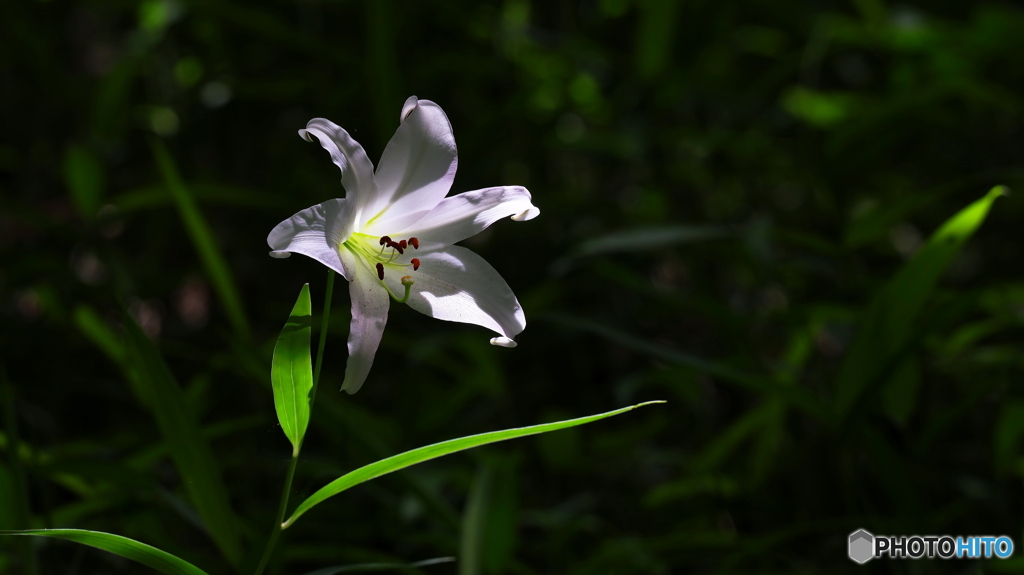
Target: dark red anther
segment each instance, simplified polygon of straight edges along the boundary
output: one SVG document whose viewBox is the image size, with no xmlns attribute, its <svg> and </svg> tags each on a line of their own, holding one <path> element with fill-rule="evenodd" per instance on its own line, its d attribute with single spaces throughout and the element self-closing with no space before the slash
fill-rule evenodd
<svg viewBox="0 0 1024 575">
<path fill-rule="evenodd" d="M 380 238 L 379 244 L 382 246 L 386 244 L 390 244 L 392 239 L 388 236 L 384 236 Z"/>
<path fill-rule="evenodd" d="M 401 250 L 407 249 L 407 245 L 408 245 L 406 240 L 402 240 L 397 244 L 400 246 Z"/>
<path fill-rule="evenodd" d="M 409 245 L 411 245 L 416 249 L 420 248 L 419 247 L 419 242 L 418 238 L 414 237 L 410 237 L 408 241 Z"/>
<path fill-rule="evenodd" d="M 412 258 L 411 261 L 414 271 L 417 270 L 421 263 L 419 259 L 417 258 Z"/>
<path fill-rule="evenodd" d="M 384 267 L 382 263 L 377 263 L 376 266 L 377 273 L 380 280 L 383 281 L 384 277 Z"/>
</svg>

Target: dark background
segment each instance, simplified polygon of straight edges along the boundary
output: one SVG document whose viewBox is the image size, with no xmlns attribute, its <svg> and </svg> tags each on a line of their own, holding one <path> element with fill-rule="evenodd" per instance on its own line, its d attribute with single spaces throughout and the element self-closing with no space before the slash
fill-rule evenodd
<svg viewBox="0 0 1024 575">
<path fill-rule="evenodd" d="M 846 535 L 861 526 L 877 534 L 1008 535 L 1022 542 L 1024 284 L 1020 269 L 1024 196 L 997 199 L 987 220 L 941 272 L 936 289 L 908 293 L 886 287 L 940 225 L 998 183 L 1020 189 L 1024 173 L 1024 11 L 1009 2 L 632 0 L 435 2 L 329 0 L 82 2 L 5 1 L 0 18 L 0 352 L 5 414 L 0 454 L 0 528 L 71 527 L 115 532 L 179 554 L 213 573 L 233 572 L 203 529 L 152 413 L 134 394 L 132 350 L 124 345 L 126 309 L 155 343 L 207 434 L 244 540 L 243 573 L 251 573 L 272 524 L 290 449 L 276 422 L 269 384 L 269 354 L 302 284 L 309 281 L 318 318 L 327 270 L 309 258 L 270 259 L 265 239 L 272 226 L 301 209 L 344 193 L 326 152 L 295 134 L 311 117 L 327 117 L 350 131 L 376 163 L 410 94 L 439 103 L 451 119 L 461 156 L 453 193 L 501 184 L 527 185 L 542 215 L 526 223 L 503 221 L 465 243 L 501 272 L 522 302 L 529 323 L 515 350 L 491 347 L 483 327 L 439 322 L 395 304 L 370 377 L 357 396 L 342 395 L 349 299 L 343 282 L 336 289 L 317 407 L 295 484 L 295 502 L 349 469 L 445 438 L 597 413 L 651 399 L 669 400 L 597 424 L 460 453 L 355 488 L 316 508 L 285 533 L 269 572 L 298 573 L 332 565 L 461 556 L 463 563 L 423 567 L 421 573 L 973 573 L 1024 570 L 1024 561 L 875 561 L 862 568 L 846 558 Z M 0 540 L 0 572 L 56 573 L 135 573 L 143 568 L 91 548 L 48 539 Z M 863 335 L 861 356 L 851 352 L 875 302 L 893 309 L 922 304 L 900 327 L 908 333 L 894 349 Z M 188 194 L 174 194 L 155 158 L 165 149 Z M 839 401 L 843 380 L 865 391 L 851 410 Z M 463 519 L 470 493 L 477 493 L 478 511 Z M 866 356 L 877 370 L 857 376 Z"/>
</svg>

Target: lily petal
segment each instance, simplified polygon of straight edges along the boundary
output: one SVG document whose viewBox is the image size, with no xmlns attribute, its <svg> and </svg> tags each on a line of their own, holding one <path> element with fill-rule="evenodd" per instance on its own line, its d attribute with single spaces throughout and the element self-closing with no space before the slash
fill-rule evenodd
<svg viewBox="0 0 1024 575">
<path fill-rule="evenodd" d="M 269 234 L 267 240 L 269 247 L 273 250 L 270 255 L 277 258 L 288 257 L 288 253 L 299 253 L 317 260 L 331 268 L 347 279 L 352 279 L 354 269 L 345 265 L 339 256 L 338 248 L 349 232 L 343 224 L 351 219 L 348 214 L 350 206 L 345 199 L 332 199 L 301 211 L 278 224 Z"/>
<path fill-rule="evenodd" d="M 306 128 L 298 131 L 299 135 L 306 140 L 312 142 L 314 136 L 324 149 L 328 151 L 333 162 L 342 171 L 342 184 L 346 191 L 346 197 L 356 209 L 351 213 L 353 222 L 358 217 L 364 206 L 375 198 L 374 186 L 373 165 L 361 145 L 357 142 L 342 128 L 330 121 L 322 118 L 314 118 L 308 122 Z"/>
<path fill-rule="evenodd" d="M 511 216 L 513 220 L 522 221 L 536 217 L 541 211 L 532 204 L 530 192 L 520 186 L 502 186 L 467 192 L 446 198 L 420 220 L 411 225 L 409 230 L 400 232 L 401 237 L 415 236 L 422 240 L 447 244 L 452 244 L 481 232 L 494 222 L 504 217 Z"/>
<path fill-rule="evenodd" d="M 517 342 L 509 338 L 502 336 L 490 338 L 491 345 L 500 346 L 502 347 L 513 348 L 517 346 Z"/>
<path fill-rule="evenodd" d="M 450 122 L 441 108 L 432 102 L 411 97 L 405 104 L 402 123 L 386 147 L 374 178 L 377 191 L 376 198 L 361 215 L 361 228 L 370 235 L 390 233 L 408 226 L 425 215 L 439 203 L 450 190 L 457 167 L 457 150 Z"/>
<path fill-rule="evenodd" d="M 370 270 L 366 262 L 360 261 L 349 252 L 345 251 L 344 259 L 351 267 L 362 266 L 354 275 L 349 285 L 352 304 L 350 330 L 347 344 L 349 356 L 347 362 L 342 390 L 354 394 L 361 388 L 371 368 L 375 354 L 379 346 L 388 316 L 390 297 L 378 280 L 375 272 Z"/>
<path fill-rule="evenodd" d="M 442 320 L 475 324 L 488 328 L 509 339 L 524 330 L 526 324 L 522 309 L 512 290 L 494 268 L 478 255 L 464 247 L 421 243 L 421 248 L 416 255 L 420 262 L 419 270 L 408 274 L 414 281 L 408 302 L 409 306 L 426 315 Z M 394 293 L 401 294 L 404 290 L 397 275 L 388 275 L 385 279 Z"/>
</svg>

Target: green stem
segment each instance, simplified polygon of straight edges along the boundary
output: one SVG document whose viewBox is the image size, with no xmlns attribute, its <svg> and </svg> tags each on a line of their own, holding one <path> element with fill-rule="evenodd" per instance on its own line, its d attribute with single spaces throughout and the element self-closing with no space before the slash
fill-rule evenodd
<svg viewBox="0 0 1024 575">
<path fill-rule="evenodd" d="M 317 355 L 313 378 L 313 383 L 310 395 L 310 413 L 312 413 L 313 404 L 315 399 L 318 381 L 320 375 L 325 345 L 327 331 L 327 327 L 329 322 L 335 274 L 334 270 L 329 270 L 328 274 L 322 324 L 321 324 Z"/>
<path fill-rule="evenodd" d="M 282 530 L 281 525 L 284 521 L 293 480 L 298 460 L 298 452 L 291 459 L 287 473 L 276 520 L 271 534 L 260 562 L 256 570 L 255 575 L 261 575 L 263 572 L 271 556 Z"/>
<path fill-rule="evenodd" d="M 262 557 L 254 575 L 262 575 L 275 547 L 282 530 L 282 525 L 285 521 L 289 498 L 302 444 L 304 437 L 295 450 L 287 471 L 276 520 Z M 321 323 L 316 363 L 313 376 L 313 383 L 310 393 L 310 413 L 313 406 L 322 365 L 322 361 L 330 315 L 335 273 L 332 269 L 328 273 L 322 325 Z"/>
</svg>

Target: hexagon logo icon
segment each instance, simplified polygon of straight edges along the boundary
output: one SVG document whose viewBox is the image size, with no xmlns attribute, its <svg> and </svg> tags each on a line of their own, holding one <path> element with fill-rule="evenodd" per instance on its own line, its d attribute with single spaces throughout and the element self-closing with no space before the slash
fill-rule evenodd
<svg viewBox="0 0 1024 575">
<path fill-rule="evenodd" d="M 874 552 L 873 550 L 874 536 L 870 533 L 863 529 L 859 529 L 849 535 L 848 544 L 848 555 L 850 559 L 859 564 L 863 564 L 873 558 Z"/>
</svg>

